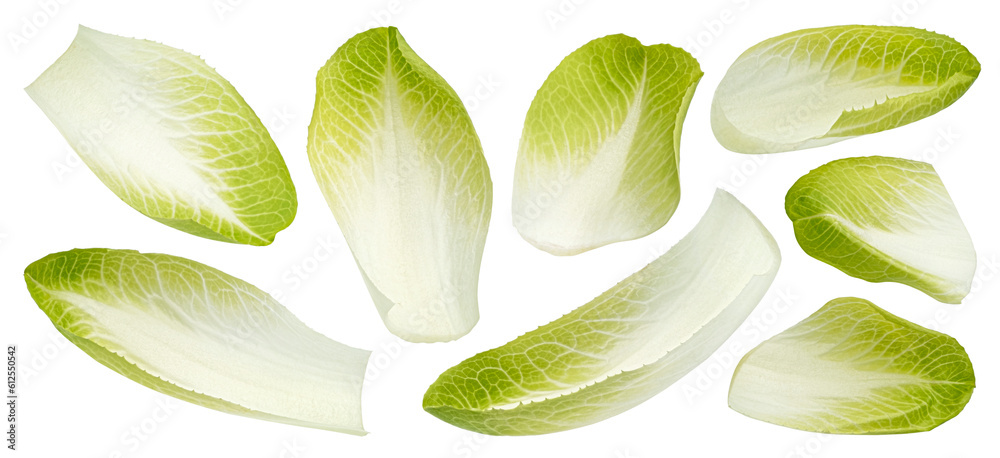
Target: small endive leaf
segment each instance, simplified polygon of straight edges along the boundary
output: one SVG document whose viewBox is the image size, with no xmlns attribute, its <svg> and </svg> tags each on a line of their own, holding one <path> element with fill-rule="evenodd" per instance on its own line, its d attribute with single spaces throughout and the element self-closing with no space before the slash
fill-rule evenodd
<svg viewBox="0 0 1000 458">
<path fill-rule="evenodd" d="M 817 147 L 862 135 L 892 129 L 929 116 L 951 105 L 967 91 L 979 75 L 980 63 L 964 46 L 948 36 L 910 27 L 849 25 L 800 30 L 768 39 L 748 49 L 732 64 L 716 90 L 711 109 L 712 128 L 718 141 L 726 148 L 739 153 L 773 153 Z"/>
<path fill-rule="evenodd" d="M 422 408 L 440 419 L 462 428 L 490 435 L 529 435 L 556 432 L 591 424 L 625 411 L 658 394 L 708 358 L 740 326 L 770 286 L 780 264 L 780 254 L 773 238 L 750 211 L 731 195 L 719 189 L 712 204 L 696 227 L 664 255 L 586 304 L 561 317 L 502 346 L 474 356 L 445 371 L 426 391 Z"/>
<path fill-rule="evenodd" d="M 640 238 L 657 230 L 670 219 L 680 200 L 678 169 L 681 128 L 691 99 L 702 73 L 697 61 L 685 51 L 665 44 L 644 46 L 634 38 L 623 35 L 612 35 L 593 40 L 570 54 L 553 70 L 536 94 L 526 116 L 516 162 L 512 209 L 514 225 L 525 240 L 540 249 L 556 255 L 573 255 L 612 243 Z"/>
<path fill-rule="evenodd" d="M 99 179 L 124 202 L 149 217 L 174 228 L 209 239 L 252 245 L 269 245 L 277 233 L 288 226 L 295 217 L 297 202 L 295 190 L 283 159 L 263 124 L 233 86 L 197 56 L 159 43 L 107 34 L 81 26 L 69 49 L 25 90 Z"/>
<path fill-rule="evenodd" d="M 944 185 L 931 164 L 911 160 L 873 156 L 835 160 L 804 175 L 788 190 L 785 203 L 786 213 L 793 223 L 796 239 L 806 253 L 852 276 L 872 282 L 898 282 L 915 288 L 942 302 L 959 303 L 970 291 L 976 267 L 976 254 L 970 237 Z"/>
<path fill-rule="evenodd" d="M 142 385 L 175 398 L 231 414 L 301 426 L 362 435 L 361 393 L 369 352 L 338 343 L 309 328 L 266 293 L 245 282 L 210 267 L 182 258 L 160 254 L 142 254 L 130 250 L 80 249 L 48 255 L 27 267 L 24 276 L 31 296 L 61 334 L 101 364 Z"/>
<path fill-rule="evenodd" d="M 381 317 L 391 332 L 407 340 L 422 342 L 449 341 L 467 334 L 478 320 L 478 278 L 492 202 L 492 183 L 480 142 L 463 104 L 452 88 L 409 47 L 395 27 L 372 29 L 355 35 L 336 51 L 317 76 L 316 106 L 309 129 L 308 153 L 313 172 L 355 258 Z"/>
<path fill-rule="evenodd" d="M 976 382 L 971 361 L 962 346 L 952 337 L 917 325 L 893 315 L 864 299 L 846 297 L 832 300 L 808 318 L 757 346 L 742 358 L 734 374 L 729 394 L 729 407 L 747 416 L 787 427 L 808 431 L 843 434 L 897 434 L 931 430 L 959 414 L 970 399 Z"/>
</svg>

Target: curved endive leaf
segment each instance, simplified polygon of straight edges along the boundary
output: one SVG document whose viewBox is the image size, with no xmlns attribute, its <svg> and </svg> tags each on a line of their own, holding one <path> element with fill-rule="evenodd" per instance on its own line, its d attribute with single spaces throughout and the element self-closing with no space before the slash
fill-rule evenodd
<svg viewBox="0 0 1000 458">
<path fill-rule="evenodd" d="M 183 258 L 159 254 L 143 254 L 127 250 L 85 249 L 51 254 L 31 264 L 25 271 L 25 281 L 33 299 L 63 335 L 98 362 L 140 384 L 175 398 L 227 413 L 283 423 L 360 435 L 365 434 L 361 420 L 361 388 L 370 352 L 343 345 L 313 331 L 262 290 L 215 269 Z"/>
<path fill-rule="evenodd" d="M 678 168 L 681 127 L 696 86 L 703 74 L 697 61 L 685 51 L 665 44 L 644 46 L 636 39 L 623 35 L 613 35 L 593 40 L 570 54 L 553 70 L 537 93 L 526 116 L 516 164 L 512 206 L 514 225 L 525 240 L 537 247 L 555 255 L 573 255 L 611 243 L 639 238 L 656 231 L 670 219 L 680 200 Z"/>
<path fill-rule="evenodd" d="M 952 337 L 917 325 L 893 315 L 863 299 L 846 297 L 832 300 L 808 318 L 757 346 L 742 359 L 734 374 L 729 394 L 729 407 L 749 417 L 800 430 L 842 434 L 896 434 L 931 430 L 959 414 L 970 399 L 975 385 L 972 363 L 962 346 Z"/>
<path fill-rule="evenodd" d="M 946 189 L 932 166 L 920 161 L 874 156 L 835 160 L 804 175 L 787 192 L 785 205 L 787 214 L 793 223 L 796 239 L 806 253 L 852 276 L 873 282 L 899 282 L 915 288 L 942 302 L 959 303 L 970 291 L 976 267 L 976 256 L 971 239 Z"/>
<path fill-rule="evenodd" d="M 817 147 L 861 135 L 892 129 L 929 116 L 951 105 L 965 93 L 979 75 L 981 65 L 968 49 L 950 37 L 916 28 L 901 27 L 850 25 L 801 30 L 768 39 L 748 49 L 734 62 L 717 88 L 711 110 L 712 129 L 724 148 L 743 153 L 772 153 Z"/>
<path fill-rule="evenodd" d="M 775 241 L 752 213 L 729 194 L 720 190 L 708 211 L 695 228 L 664 255 L 583 306 L 496 349 L 480 353 L 445 371 L 424 394 L 423 409 L 451 424 L 480 433 L 498 435 L 526 435 L 556 432 L 591 424 L 626 411 L 662 391 L 708 358 L 742 323 L 770 286 L 781 260 Z"/>
<path fill-rule="evenodd" d="M 309 129 L 308 153 L 314 174 L 358 264 L 373 299 L 389 331 L 407 340 L 425 342 L 453 340 L 467 333 L 478 320 L 478 278 L 492 202 L 492 184 L 480 142 L 462 102 L 447 82 L 413 52 L 395 28 L 376 28 L 358 34 L 338 49 L 318 74 L 315 111 Z"/>
<path fill-rule="evenodd" d="M 68 50 L 25 90 L 88 166 L 109 189 L 131 207 L 164 224 L 189 233 L 214 240 L 253 245 L 266 245 L 272 242 L 276 233 L 290 225 L 295 215 L 297 203 L 295 190 L 283 159 L 262 123 L 232 85 L 197 56 L 154 42 L 111 35 L 82 27 Z"/>
</svg>

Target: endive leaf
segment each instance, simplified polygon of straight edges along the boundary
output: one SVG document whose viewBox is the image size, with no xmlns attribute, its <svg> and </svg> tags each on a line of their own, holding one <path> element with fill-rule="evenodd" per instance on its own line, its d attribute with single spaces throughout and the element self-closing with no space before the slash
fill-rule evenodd
<svg viewBox="0 0 1000 458">
<path fill-rule="evenodd" d="M 623 35 L 613 35 L 593 40 L 570 54 L 553 70 L 537 93 L 526 116 L 516 164 L 512 206 L 514 225 L 525 240 L 539 248 L 555 255 L 572 255 L 611 243 L 639 238 L 656 231 L 670 219 L 680 200 L 678 168 L 681 127 L 696 86 L 702 75 L 698 62 L 686 51 L 664 44 L 644 46 L 636 39 Z"/>
<path fill-rule="evenodd" d="M 376 28 L 358 34 L 338 49 L 318 74 L 315 111 L 309 129 L 308 153 L 314 174 L 358 264 L 373 299 L 388 329 L 405 340 L 425 342 L 453 340 L 467 333 L 478 320 L 478 278 L 492 202 L 492 183 L 480 143 L 468 114 L 454 90 L 408 46 L 396 28 Z"/>
<path fill-rule="evenodd" d="M 930 430 L 959 414 L 970 399 L 975 385 L 972 363 L 962 346 L 952 337 L 917 325 L 893 315 L 863 299 L 846 297 L 832 300 L 808 318 L 756 347 L 743 358 L 735 371 L 729 394 L 729 407 L 747 416 L 787 427 L 809 431 L 844 434 L 887 434 L 917 432 Z"/>
<path fill-rule="evenodd" d="M 297 204 L 295 190 L 283 159 L 262 123 L 232 85 L 197 56 L 155 42 L 109 35 L 82 26 L 69 49 L 25 90 L 99 179 L 123 201 L 145 215 L 171 227 L 209 239 L 252 245 L 267 245 L 273 241 L 275 234 L 293 222 Z"/>
<path fill-rule="evenodd" d="M 425 393 L 423 409 L 451 424 L 480 433 L 498 435 L 529 435 L 555 432 L 591 424 L 628 410 L 662 391 L 709 357 L 740 325 L 764 295 L 776 273 L 781 259 L 774 240 L 753 214 L 728 193 L 720 190 L 703 218 L 691 232 L 664 255 L 583 306 L 546 325 L 525 334 L 507 344 L 472 357 L 444 372 Z"/>
<path fill-rule="evenodd" d="M 228 413 L 277 422 L 360 435 L 365 434 L 361 420 L 361 390 L 369 352 L 340 344 L 310 329 L 266 293 L 245 282 L 210 267 L 183 258 L 124 250 L 86 249 L 51 254 L 31 264 L 25 271 L 26 284 L 35 302 L 64 336 L 100 363 L 138 383 L 181 400 Z"/>
<path fill-rule="evenodd" d="M 801 30 L 768 39 L 748 49 L 733 63 L 716 90 L 711 113 L 712 127 L 718 141 L 726 148 L 740 153 L 772 153 L 817 147 L 861 135 L 892 129 L 929 116 L 951 105 L 965 93 L 979 75 L 981 65 L 968 49 L 950 37 L 920 29 L 904 27 L 849 25 Z"/>
<path fill-rule="evenodd" d="M 810 172 L 796 181 L 786 196 L 785 209 L 793 224 L 796 238 L 806 253 L 852 276 L 873 282 L 899 282 L 913 287 L 942 302 L 959 303 L 970 291 L 976 267 L 976 256 L 970 236 L 941 180 L 930 164 L 911 160 L 875 156 L 835 160 Z"/>
</svg>

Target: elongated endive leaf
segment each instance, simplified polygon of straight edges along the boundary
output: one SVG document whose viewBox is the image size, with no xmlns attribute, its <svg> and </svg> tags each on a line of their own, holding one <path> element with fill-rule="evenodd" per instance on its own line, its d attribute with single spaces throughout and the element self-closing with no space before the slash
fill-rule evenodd
<svg viewBox="0 0 1000 458">
<path fill-rule="evenodd" d="M 86 249 L 51 254 L 29 265 L 24 276 L 32 297 L 61 334 L 101 364 L 138 383 L 175 398 L 220 411 L 265 420 L 360 435 L 365 434 L 361 420 L 361 390 L 369 352 L 340 344 L 310 329 L 266 293 L 245 282 L 210 267 L 183 258 L 124 250 Z"/>
<path fill-rule="evenodd" d="M 468 114 L 454 90 L 408 46 L 396 28 L 376 28 L 356 35 L 341 47 L 318 73 L 316 106 L 309 129 L 308 152 L 314 174 L 358 264 L 373 299 L 388 329 L 405 340 L 425 342 L 453 340 L 467 333 L 478 320 L 478 278 L 492 202 L 492 183 L 480 143 Z"/>
<path fill-rule="evenodd" d="M 423 406 L 426 411 L 456 426 L 485 434 L 502 435 L 525 435 L 549 433 L 588 425 L 621 413 L 659 393 L 709 357 L 741 324 L 771 284 L 781 259 L 774 240 L 753 214 L 728 193 L 720 190 L 700 223 L 688 235 L 664 255 L 580 308 L 503 346 L 479 354 L 444 372 L 425 394 Z"/>
<path fill-rule="evenodd" d="M 639 238 L 656 231 L 670 219 L 680 200 L 678 168 L 681 127 L 696 86 L 702 75 L 698 62 L 686 51 L 664 44 L 644 46 L 636 39 L 622 35 L 613 35 L 591 41 L 569 55 L 553 70 L 537 93 L 526 116 L 516 164 L 512 209 L 515 226 L 524 239 L 543 250 L 556 255 L 572 255 L 611 243 Z"/>
<path fill-rule="evenodd" d="M 712 127 L 718 141 L 726 148 L 740 153 L 772 153 L 817 147 L 857 136 L 891 129 L 922 119 L 948 107 L 963 95 L 979 75 L 980 63 L 966 48 L 950 37 L 916 28 L 850 25 L 801 30 L 768 39 L 748 49 L 734 62 L 716 90 L 711 113 Z"/>
<path fill-rule="evenodd" d="M 918 161 L 874 156 L 837 160 L 815 169 L 798 180 L 786 195 L 786 211 L 793 224 L 797 240 L 806 253 L 852 276 L 873 282 L 899 282 L 913 287 L 943 302 L 958 303 L 969 293 L 976 267 L 976 256 L 971 239 L 946 189 L 932 166 Z"/>
<path fill-rule="evenodd" d="M 729 407 L 750 417 L 787 427 L 809 431 L 844 434 L 887 434 L 926 431 L 936 427 L 960 413 L 971 397 L 975 384 L 972 363 L 962 346 L 952 337 L 917 325 L 893 315 L 863 299 L 847 297 L 832 300 L 808 318 L 756 347 L 743 358 L 734 374 L 729 394 Z"/>
<path fill-rule="evenodd" d="M 297 206 L 296 193 L 283 159 L 262 123 L 232 85 L 195 55 L 151 41 L 119 37 L 82 27 L 67 51 L 34 82 L 25 89 L 88 166 L 109 189 L 130 206 L 161 223 L 201 237 L 235 243 L 266 246 L 293 221 Z"/>
</svg>

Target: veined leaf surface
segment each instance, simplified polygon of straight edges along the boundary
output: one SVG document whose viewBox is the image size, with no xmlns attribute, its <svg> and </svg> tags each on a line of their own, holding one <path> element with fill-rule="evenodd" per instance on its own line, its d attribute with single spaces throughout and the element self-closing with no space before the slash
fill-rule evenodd
<svg viewBox="0 0 1000 458">
<path fill-rule="evenodd" d="M 747 416 L 787 427 L 809 431 L 843 434 L 887 434 L 917 432 L 930 430 L 959 414 L 970 399 L 975 385 L 972 363 L 962 346 L 952 337 L 917 325 L 889 313 L 864 299 L 846 297 L 832 300 L 808 318 L 757 346 L 742 359 L 734 374 L 729 394 L 729 407 Z"/>
<path fill-rule="evenodd" d="M 664 44 L 644 46 L 636 39 L 623 35 L 611 35 L 591 41 L 569 55 L 553 70 L 537 93 L 526 116 L 516 164 L 512 206 L 514 225 L 525 240 L 537 247 L 555 255 L 573 255 L 611 243 L 639 238 L 656 231 L 670 219 L 680 200 L 678 169 L 681 127 L 696 86 L 702 75 L 698 62 L 686 51 Z"/>
<path fill-rule="evenodd" d="M 710 208 L 695 228 L 668 252 L 591 301 L 556 320 L 502 346 L 474 356 L 445 371 L 426 392 L 422 406 L 428 412 L 449 423 L 479 433 L 497 435 L 529 435 L 556 432 L 591 424 L 624 412 L 654 396 L 706 360 L 737 329 L 764 295 L 777 271 L 781 258 L 773 238 L 748 209 L 731 195 L 719 189 Z"/>
<path fill-rule="evenodd" d="M 786 212 L 793 223 L 796 239 L 806 253 L 852 276 L 873 282 L 900 282 L 924 292 L 942 302 L 959 303 L 970 291 L 976 267 L 976 254 L 970 237 L 944 185 L 931 165 L 923 162 L 903 159 L 873 156 L 835 160 L 810 172 L 796 181 L 786 196 Z"/>
<path fill-rule="evenodd" d="M 129 250 L 80 249 L 48 255 L 27 267 L 24 277 L 32 297 L 60 333 L 98 362 L 140 384 L 167 395 L 219 411 L 264 420 L 360 435 L 365 434 L 361 420 L 361 391 L 369 353 L 329 339 L 306 326 L 268 294 L 243 281 L 212 268 L 187 259 L 161 254 L 142 254 Z"/>
<path fill-rule="evenodd" d="M 910 27 L 848 25 L 801 30 L 768 39 L 748 49 L 733 63 L 716 90 L 711 111 L 712 128 L 718 141 L 726 148 L 740 153 L 773 153 L 817 147 L 862 135 L 892 129 L 929 116 L 951 105 L 967 91 L 979 75 L 980 63 L 964 46 L 948 36 Z"/>
<path fill-rule="evenodd" d="M 317 76 L 317 100 L 309 132 L 309 156 L 314 174 L 355 258 L 381 317 L 390 331 L 409 341 L 428 342 L 453 340 L 469 332 L 478 320 L 478 278 L 492 202 L 492 184 L 480 142 L 461 100 L 445 80 L 413 52 L 395 27 L 370 29 L 355 36 L 336 51 Z"/>
<path fill-rule="evenodd" d="M 252 245 L 269 245 L 276 233 L 290 225 L 295 215 L 297 202 L 295 190 L 283 159 L 263 124 L 233 86 L 197 56 L 159 43 L 105 34 L 82 26 L 69 49 L 25 90 L 99 179 L 124 202 L 149 217 L 174 228 L 209 239 Z"/>
</svg>

